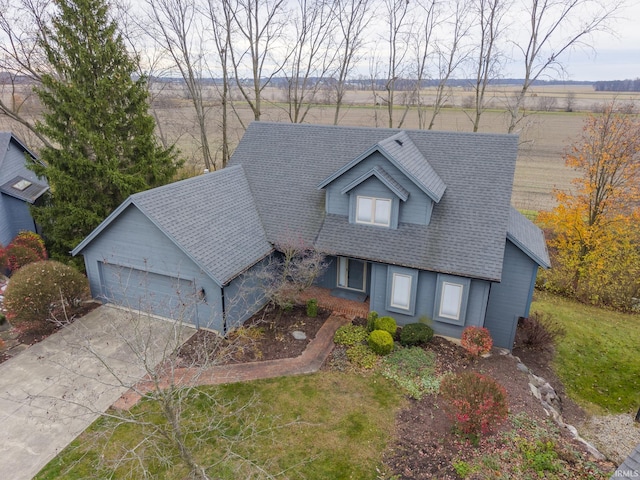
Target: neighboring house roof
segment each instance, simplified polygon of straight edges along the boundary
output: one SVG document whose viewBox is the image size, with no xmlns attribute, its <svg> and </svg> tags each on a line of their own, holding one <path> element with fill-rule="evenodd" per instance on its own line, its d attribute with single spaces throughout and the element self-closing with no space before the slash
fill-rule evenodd
<svg viewBox="0 0 640 480">
<path fill-rule="evenodd" d="M 29 203 L 32 204 L 43 194 L 50 188 L 47 186 L 21 176 L 17 176 L 0 186 L 0 192 Z"/>
<path fill-rule="evenodd" d="M 640 478 L 640 443 L 634 450 L 623 462 L 615 471 L 614 473 L 610 478 L 610 480 L 618 480 L 634 478 Z"/>
<path fill-rule="evenodd" d="M 243 165 L 268 240 L 275 244 L 294 240 L 301 240 L 332 253 L 460 275 L 499 281 L 501 277 L 503 260 L 511 209 L 510 204 L 518 141 L 515 135 L 392 129 L 254 122 L 248 128 L 230 161 L 231 165 Z M 361 161 L 377 149 L 413 180 L 417 179 L 440 201 L 433 211 L 429 227 L 400 224 L 397 230 L 349 224 L 347 219 L 325 214 L 324 192 L 318 189 L 339 176 L 350 163 Z"/>
<path fill-rule="evenodd" d="M 242 167 L 234 166 L 132 195 L 97 228 L 72 251 L 73 256 L 78 254 L 127 207 L 133 205 L 141 211 L 188 256 L 220 285 L 224 285 L 248 268 L 272 252 L 272 248 L 267 240 Z"/>
<path fill-rule="evenodd" d="M 550 261 L 544 238 L 543 232 L 535 225 L 514 208 L 511 207 L 507 234 L 507 238 L 510 240 L 539 265 L 545 268 L 550 268 Z"/>
</svg>

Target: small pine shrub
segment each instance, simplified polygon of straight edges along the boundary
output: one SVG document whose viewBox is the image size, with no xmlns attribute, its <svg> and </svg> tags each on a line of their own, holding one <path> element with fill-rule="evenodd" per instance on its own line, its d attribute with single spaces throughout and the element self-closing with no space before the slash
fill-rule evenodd
<svg viewBox="0 0 640 480">
<path fill-rule="evenodd" d="M 379 361 L 379 356 L 370 349 L 367 345 L 359 344 L 360 345 L 355 345 L 347 349 L 346 353 L 347 357 L 351 363 L 360 368 L 372 369 Z"/>
<path fill-rule="evenodd" d="M 56 261 L 47 260 L 29 264 L 19 269 L 12 277 L 5 292 L 4 306 L 13 322 L 40 320 L 44 321 L 48 319 L 50 312 L 59 307 L 76 307 L 88 294 L 88 280 L 74 268 Z"/>
<path fill-rule="evenodd" d="M 288 313 L 292 312 L 294 308 L 294 304 L 293 303 L 289 301 L 285 301 L 281 306 L 282 310 L 287 313 Z"/>
<path fill-rule="evenodd" d="M 412 323 L 403 327 L 400 333 L 400 343 L 404 346 L 414 346 L 426 344 L 433 338 L 434 332 L 432 328 L 423 323 Z"/>
<path fill-rule="evenodd" d="M 396 320 L 392 317 L 387 316 L 383 317 L 379 317 L 374 320 L 374 330 L 382 330 L 386 331 L 393 337 L 396 333 L 397 329 L 397 325 Z"/>
<path fill-rule="evenodd" d="M 368 338 L 368 333 L 365 327 L 351 324 L 340 326 L 334 335 L 334 344 L 352 346 L 364 342 Z"/>
<path fill-rule="evenodd" d="M 378 318 L 378 314 L 376 311 L 372 311 L 368 314 L 367 321 L 367 328 L 368 332 L 372 332 L 375 328 L 375 322 Z"/>
<path fill-rule="evenodd" d="M 48 259 L 44 242 L 40 236 L 33 232 L 27 231 L 21 231 L 18 235 L 6 248 L 6 261 L 10 270 L 14 272 L 26 265 L 35 262 Z"/>
<path fill-rule="evenodd" d="M 566 330 L 554 320 L 552 315 L 538 312 L 534 312 L 527 318 L 521 318 L 518 325 L 517 339 L 517 343 L 533 350 L 546 350 L 552 348 L 556 340 L 566 334 Z"/>
<path fill-rule="evenodd" d="M 388 354 L 392 352 L 394 347 L 394 342 L 393 338 L 389 332 L 384 330 L 375 330 L 369 334 L 368 340 L 368 344 L 372 351 L 379 355 L 383 356 Z"/>
<path fill-rule="evenodd" d="M 491 336 L 488 330 L 484 327 L 471 326 L 464 328 L 461 338 L 461 344 L 470 355 L 478 356 L 489 353 L 493 345 Z"/>
<path fill-rule="evenodd" d="M 318 313 L 318 303 L 317 299 L 310 299 L 307 301 L 306 308 L 306 313 L 309 318 L 313 318 L 317 317 Z"/>
<path fill-rule="evenodd" d="M 444 401 L 444 410 L 459 431 L 465 435 L 477 436 L 491 432 L 498 425 L 506 419 L 508 412 L 506 390 L 490 377 L 474 372 L 467 371 L 456 374 L 447 374 L 440 383 L 440 393 Z"/>
</svg>

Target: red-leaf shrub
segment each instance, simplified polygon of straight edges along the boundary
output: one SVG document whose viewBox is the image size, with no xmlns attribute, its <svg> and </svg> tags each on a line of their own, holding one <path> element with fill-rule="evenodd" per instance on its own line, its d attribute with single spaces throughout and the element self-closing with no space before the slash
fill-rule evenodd
<svg viewBox="0 0 640 480">
<path fill-rule="evenodd" d="M 461 344 L 471 355 L 478 356 L 489 353 L 493 345 L 491 336 L 488 330 L 483 327 L 469 326 L 464 329 L 461 338 Z"/>
<path fill-rule="evenodd" d="M 6 256 L 9 268 L 13 272 L 28 264 L 47 259 L 48 257 L 44 242 L 38 234 L 30 231 L 21 231 L 18 235 L 6 248 Z"/>
<path fill-rule="evenodd" d="M 477 435 L 489 433 L 507 417 L 508 411 L 505 389 L 492 378 L 475 372 L 463 372 L 456 374 L 449 374 L 442 379 L 440 386 L 440 393 L 444 400 L 444 409 L 447 415 L 454 423 L 457 429 L 464 434 L 471 435 Z"/>
</svg>

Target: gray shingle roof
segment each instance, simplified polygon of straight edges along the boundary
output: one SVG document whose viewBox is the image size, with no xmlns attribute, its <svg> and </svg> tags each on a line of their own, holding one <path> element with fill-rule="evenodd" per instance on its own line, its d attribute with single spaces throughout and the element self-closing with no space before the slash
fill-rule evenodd
<svg viewBox="0 0 640 480">
<path fill-rule="evenodd" d="M 640 478 L 640 444 L 634 450 L 623 462 L 616 470 L 610 478 L 612 480 L 618 480 L 634 478 Z"/>
<path fill-rule="evenodd" d="M 42 184 L 32 180 L 27 179 L 21 176 L 17 176 L 0 186 L 0 192 L 21 200 L 32 204 L 49 189 L 48 185 Z M 16 188 L 15 185 L 22 181 L 26 182 L 30 185 L 23 189 Z"/>
<path fill-rule="evenodd" d="M 415 267 L 492 280 L 500 280 L 510 212 L 510 203 L 518 144 L 516 135 L 478 134 L 453 132 L 408 130 L 398 136 L 405 146 L 406 138 L 427 161 L 433 172 L 415 173 L 426 179 L 438 177 L 446 189 L 440 201 L 434 208 L 430 225 L 426 228 L 403 224 L 395 231 L 359 225 L 349 225 L 339 219 L 324 215 L 324 192 L 316 188 L 320 183 L 380 142 L 392 149 L 398 130 L 386 129 L 255 122 L 250 125 L 230 161 L 231 165 L 242 164 L 268 239 L 274 244 L 296 238 L 311 244 L 318 240 L 317 246 L 336 253 L 348 250 L 361 259 L 364 252 L 370 252 L 378 261 L 411 265 Z M 392 242 L 397 248 L 390 248 L 384 242 Z"/>
<path fill-rule="evenodd" d="M 131 204 L 138 208 L 185 253 L 222 286 L 270 253 L 273 249 L 267 240 L 242 167 L 236 166 L 135 194 L 113 213 L 88 237 L 72 251 L 75 256 L 125 208 Z"/>
<path fill-rule="evenodd" d="M 379 144 L 391 157 L 395 159 L 402 169 L 412 177 L 416 179 L 423 189 L 436 203 L 439 202 L 446 189 L 446 185 L 432 167 L 425 155 L 416 146 L 405 131 L 401 131 L 396 134 L 379 142 Z"/>
<path fill-rule="evenodd" d="M 340 193 L 344 194 L 347 193 L 360 184 L 372 176 L 376 177 L 404 202 L 409 198 L 409 192 L 401 185 L 385 170 L 380 166 L 376 166 L 343 188 Z"/>
<path fill-rule="evenodd" d="M 508 226 L 507 237 L 539 265 L 545 268 L 550 268 L 550 261 L 543 234 L 541 230 L 519 212 L 515 208 L 511 207 Z"/>
</svg>

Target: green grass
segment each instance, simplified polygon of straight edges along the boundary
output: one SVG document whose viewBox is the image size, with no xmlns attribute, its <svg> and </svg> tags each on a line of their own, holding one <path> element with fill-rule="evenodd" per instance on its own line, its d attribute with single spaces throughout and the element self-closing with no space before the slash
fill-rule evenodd
<svg viewBox="0 0 640 480">
<path fill-rule="evenodd" d="M 553 315 L 554 319 L 566 329 L 566 335 L 557 341 L 557 351 L 553 366 L 571 397 L 588 410 L 594 413 L 616 413 L 635 412 L 640 404 L 640 315 L 624 314 L 582 304 L 543 292 L 536 292 L 536 298 L 530 310 L 544 312 Z"/>
<path fill-rule="evenodd" d="M 210 468 L 206 472 L 214 478 L 226 479 L 247 478 L 265 478 L 264 474 L 256 473 L 255 465 L 281 478 L 327 479 L 332 478 L 376 479 L 381 465 L 382 453 L 392 436 L 395 414 L 405 404 L 400 392 L 387 380 L 379 376 L 324 372 L 316 375 L 291 377 L 218 387 L 203 387 L 189 398 L 183 417 L 195 427 L 207 417 L 220 419 L 219 430 L 198 443 L 190 441 L 198 462 Z M 188 472 L 178 459 L 176 451 L 166 444 L 143 442 L 144 434 L 139 426 L 118 424 L 117 420 L 102 418 L 97 421 L 38 474 L 37 479 L 142 478 L 140 466 L 134 461 L 118 463 L 124 452 L 137 447 L 152 478 L 188 478 Z M 157 405 L 149 401 L 142 401 L 132 412 L 155 425 L 163 424 Z M 249 425 L 255 427 L 251 436 L 238 441 L 236 435 Z M 236 410 L 220 405 L 234 403 Z M 238 412 L 237 407 L 251 405 Z"/>
</svg>

